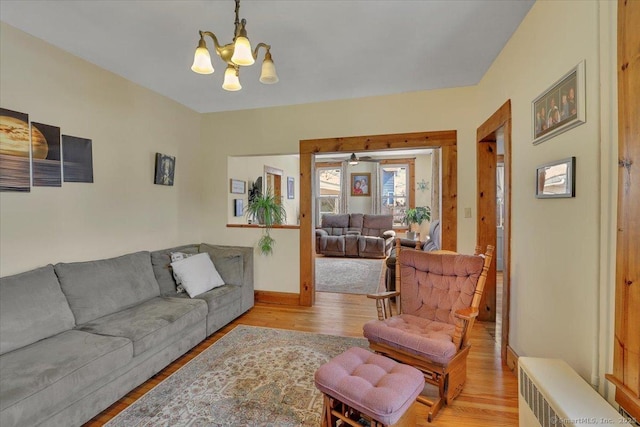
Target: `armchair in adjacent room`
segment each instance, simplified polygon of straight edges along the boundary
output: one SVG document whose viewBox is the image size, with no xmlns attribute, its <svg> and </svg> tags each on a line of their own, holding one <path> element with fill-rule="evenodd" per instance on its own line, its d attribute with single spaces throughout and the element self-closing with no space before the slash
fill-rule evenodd
<svg viewBox="0 0 640 427">
<path fill-rule="evenodd" d="M 364 335 L 369 341 L 372 350 L 403 363 L 414 366 L 425 374 L 425 381 L 438 386 L 438 397 L 432 400 L 421 395 L 417 400 L 430 406 L 429 417 L 430 422 L 443 404 L 448 404 L 460 394 L 466 380 L 466 361 L 470 346 L 469 338 L 471 329 L 478 314 L 480 301 L 494 250 L 494 246 L 488 246 L 485 254 L 481 255 L 478 246 L 475 255 L 463 255 L 447 251 L 425 252 L 421 250 L 402 248 L 398 239 L 396 247 L 396 279 L 397 291 L 367 296 L 376 300 L 379 319 L 367 322 L 363 329 Z M 392 313 L 391 297 L 397 297 L 397 316 Z"/>
<path fill-rule="evenodd" d="M 424 241 L 416 241 L 408 239 L 401 239 L 401 246 L 411 248 L 420 249 L 426 251 L 435 251 L 441 249 L 441 233 L 440 220 L 434 220 L 430 225 L 429 234 Z M 393 291 L 396 289 L 395 282 L 396 251 L 394 246 L 386 260 L 385 285 L 387 291 Z"/>
</svg>

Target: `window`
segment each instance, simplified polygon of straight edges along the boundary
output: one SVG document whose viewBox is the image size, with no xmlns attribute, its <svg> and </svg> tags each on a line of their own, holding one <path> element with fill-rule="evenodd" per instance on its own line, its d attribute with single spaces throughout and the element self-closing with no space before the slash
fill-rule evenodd
<svg viewBox="0 0 640 427">
<path fill-rule="evenodd" d="M 408 191 L 408 164 L 390 164 L 381 166 L 381 214 L 393 214 L 393 224 L 394 228 L 404 226 L 404 215 L 406 210 L 409 206 Z"/>
<path fill-rule="evenodd" d="M 319 166 L 316 170 L 316 177 L 317 181 L 316 186 L 318 193 L 316 199 L 316 224 L 321 225 L 321 219 L 323 214 L 335 214 L 340 213 L 341 183 L 342 175 L 340 167 L 333 166 L 323 167 Z"/>
</svg>

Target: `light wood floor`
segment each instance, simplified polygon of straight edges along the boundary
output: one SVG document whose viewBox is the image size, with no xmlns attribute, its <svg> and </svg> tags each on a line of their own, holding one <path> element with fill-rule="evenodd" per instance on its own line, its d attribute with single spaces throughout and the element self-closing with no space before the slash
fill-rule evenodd
<svg viewBox="0 0 640 427">
<path fill-rule="evenodd" d="M 258 304 L 247 313 L 208 338 L 155 376 L 131 392 L 88 423 L 85 426 L 101 426 L 152 388 L 239 324 L 278 328 L 345 336 L 362 337 L 362 325 L 367 321 L 377 317 L 374 303 L 363 295 L 353 295 L 326 293 L 317 293 L 316 306 L 309 308 Z M 468 360 L 468 379 L 462 394 L 449 406 L 442 409 L 432 424 L 426 422 L 426 406 L 416 403 L 417 416 L 416 426 L 498 427 L 518 425 L 517 400 L 517 380 L 515 375 L 501 364 L 499 342 L 492 336 L 495 332 L 495 323 L 476 322 L 472 334 L 472 346 Z"/>
</svg>

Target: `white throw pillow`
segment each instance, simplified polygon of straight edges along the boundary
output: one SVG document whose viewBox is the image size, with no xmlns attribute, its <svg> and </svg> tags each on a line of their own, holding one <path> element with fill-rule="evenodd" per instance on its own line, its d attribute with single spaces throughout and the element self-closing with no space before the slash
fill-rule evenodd
<svg viewBox="0 0 640 427">
<path fill-rule="evenodd" d="M 171 262 L 175 262 L 192 256 L 196 254 L 190 254 L 182 252 L 173 252 L 170 254 L 171 260 Z M 172 270 L 172 274 L 176 283 L 177 287 L 176 286 L 177 293 L 181 293 L 186 292 L 181 284 L 181 280 Z"/>
<path fill-rule="evenodd" d="M 217 287 L 225 284 L 215 267 L 208 253 L 200 253 L 184 259 L 171 263 L 174 272 L 180 279 L 182 285 L 191 298 Z"/>
</svg>

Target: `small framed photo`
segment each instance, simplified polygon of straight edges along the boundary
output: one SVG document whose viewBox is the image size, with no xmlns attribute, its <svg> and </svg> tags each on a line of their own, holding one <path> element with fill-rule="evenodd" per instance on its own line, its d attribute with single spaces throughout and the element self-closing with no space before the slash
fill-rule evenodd
<svg viewBox="0 0 640 427">
<path fill-rule="evenodd" d="M 575 189 L 576 157 L 569 158 L 544 164 L 540 166 L 536 169 L 536 198 L 568 198 L 575 197 Z"/>
<path fill-rule="evenodd" d="M 585 61 L 582 61 L 538 97 L 532 103 L 532 127 L 533 145 L 538 144 L 557 135 L 586 122 L 585 82 Z"/>
<path fill-rule="evenodd" d="M 295 198 L 294 187 L 294 177 L 287 177 L 287 198 L 289 199 L 293 199 Z"/>
<path fill-rule="evenodd" d="M 351 196 L 370 196 L 371 194 L 370 180 L 371 174 L 369 173 L 364 173 L 359 172 L 351 174 Z"/>
<path fill-rule="evenodd" d="M 244 213 L 243 208 L 243 199 L 234 199 L 234 215 L 235 217 L 239 217 L 243 216 Z"/>
<path fill-rule="evenodd" d="M 160 153 L 156 153 L 155 175 L 154 184 L 162 185 L 173 186 L 174 182 L 175 163 L 176 157 Z"/>
<path fill-rule="evenodd" d="M 245 194 L 246 190 L 246 181 L 241 180 L 231 179 L 230 182 L 230 192 L 234 194 Z"/>
</svg>

